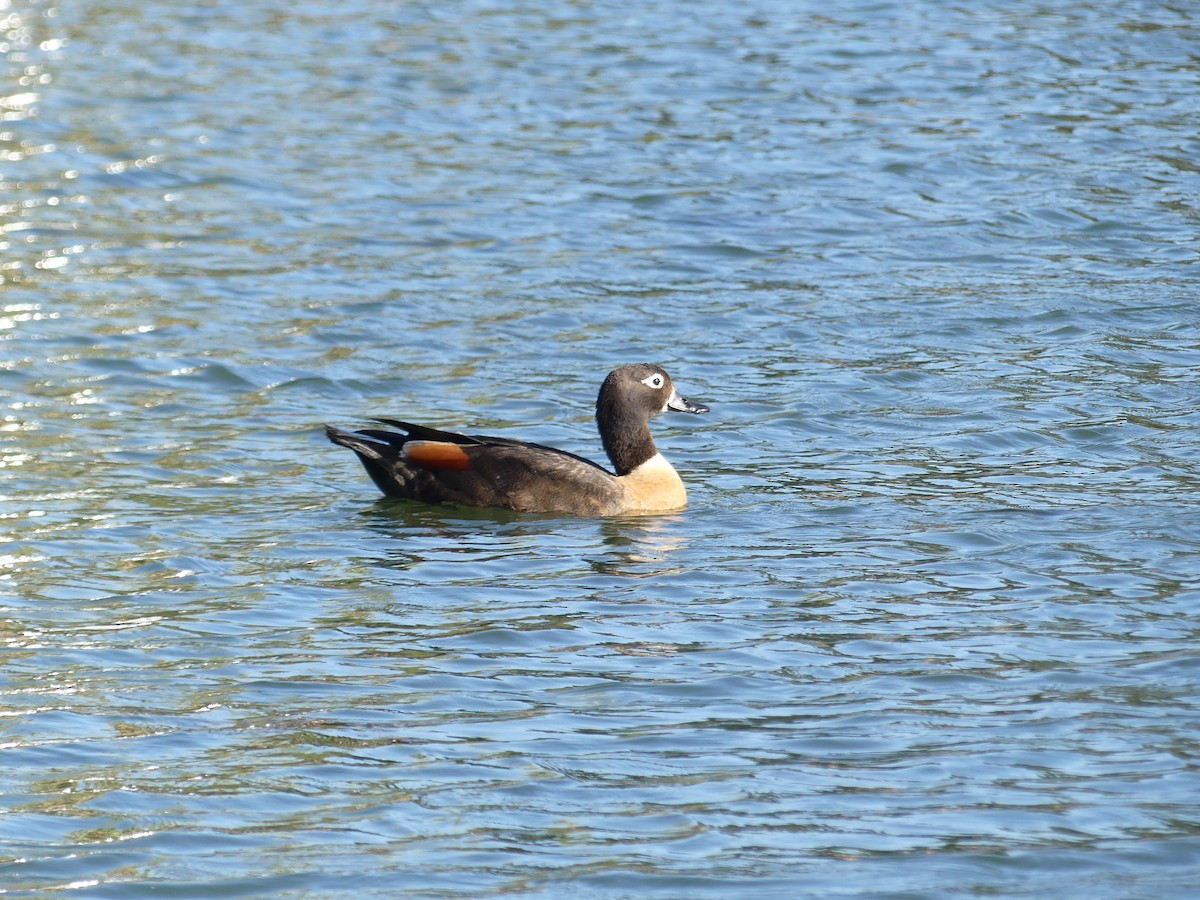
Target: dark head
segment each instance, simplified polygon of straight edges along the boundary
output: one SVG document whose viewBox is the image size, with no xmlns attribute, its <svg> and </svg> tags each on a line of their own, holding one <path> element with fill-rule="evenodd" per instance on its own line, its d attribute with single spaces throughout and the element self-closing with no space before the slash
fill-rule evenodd
<svg viewBox="0 0 1200 900">
<path fill-rule="evenodd" d="M 657 365 L 641 363 L 621 366 L 611 371 L 601 387 L 596 406 L 596 420 L 605 449 L 618 474 L 623 476 L 657 454 L 648 426 L 649 418 L 669 409 L 697 414 L 708 412 L 708 406 L 692 402 L 680 396 L 667 373 Z"/>
</svg>

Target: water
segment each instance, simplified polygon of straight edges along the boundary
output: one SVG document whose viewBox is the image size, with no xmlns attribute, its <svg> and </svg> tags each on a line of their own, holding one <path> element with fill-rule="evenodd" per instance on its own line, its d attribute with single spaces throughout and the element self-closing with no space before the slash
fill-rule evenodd
<svg viewBox="0 0 1200 900">
<path fill-rule="evenodd" d="M 1191 897 L 1200 874 L 1198 424 L 1198 22 L 1189 4 L 868 2 L 423 4 L 9 2 L 2 15 L 0 374 L 0 594 L 0 888 L 10 896 L 831 897 Z M 687 512 L 649 519 L 596 521 L 405 505 L 381 501 L 349 453 L 324 443 L 319 426 L 383 414 L 526 437 L 597 457 L 589 404 L 613 363 L 658 360 L 712 414 L 659 419 L 658 439 L 691 488 Z"/>
</svg>

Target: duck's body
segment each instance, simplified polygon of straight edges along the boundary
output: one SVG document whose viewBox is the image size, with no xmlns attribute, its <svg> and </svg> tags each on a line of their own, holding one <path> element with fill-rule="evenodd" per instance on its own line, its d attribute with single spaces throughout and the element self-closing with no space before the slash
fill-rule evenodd
<svg viewBox="0 0 1200 900">
<path fill-rule="evenodd" d="M 604 445 L 616 474 L 595 463 L 565 451 L 513 439 L 453 433 L 389 419 L 376 420 L 398 431 L 376 429 L 349 432 L 329 426 L 325 430 L 331 441 L 354 450 L 377 486 L 388 496 L 432 502 L 450 502 L 531 512 L 562 512 L 580 515 L 616 515 L 675 510 L 686 506 L 687 494 L 680 477 L 655 448 L 647 423 L 652 416 L 669 408 L 695 413 L 707 412 L 707 407 L 680 398 L 665 370 L 649 364 L 632 364 L 613 370 L 603 384 L 597 401 L 596 418 Z"/>
</svg>

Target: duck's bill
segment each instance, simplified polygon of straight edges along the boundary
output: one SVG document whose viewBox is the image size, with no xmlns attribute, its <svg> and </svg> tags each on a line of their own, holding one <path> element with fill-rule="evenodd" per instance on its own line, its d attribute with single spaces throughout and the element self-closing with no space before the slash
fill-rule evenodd
<svg viewBox="0 0 1200 900">
<path fill-rule="evenodd" d="M 709 406 L 691 401 L 679 395 L 678 390 L 673 390 L 671 395 L 667 402 L 666 406 L 669 409 L 695 414 L 708 413 Z"/>
</svg>

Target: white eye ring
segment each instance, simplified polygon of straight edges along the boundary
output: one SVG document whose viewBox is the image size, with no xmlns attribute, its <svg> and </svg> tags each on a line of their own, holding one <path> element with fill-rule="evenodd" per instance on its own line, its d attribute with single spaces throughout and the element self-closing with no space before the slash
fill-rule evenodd
<svg viewBox="0 0 1200 900">
<path fill-rule="evenodd" d="M 664 386 L 665 381 L 662 375 L 658 373 L 655 373 L 642 380 L 642 383 L 656 390 L 660 389 Z"/>
</svg>

